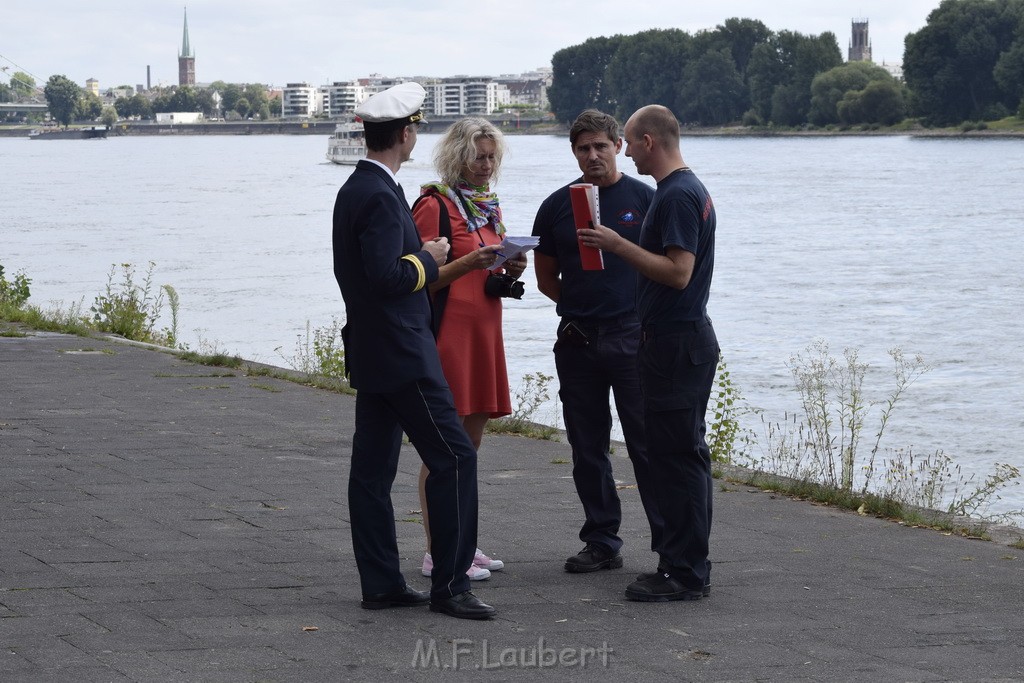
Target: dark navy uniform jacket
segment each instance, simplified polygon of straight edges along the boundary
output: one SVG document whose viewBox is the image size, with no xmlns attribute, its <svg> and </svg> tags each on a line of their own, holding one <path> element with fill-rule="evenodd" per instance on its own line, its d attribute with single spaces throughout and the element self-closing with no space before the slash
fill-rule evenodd
<svg viewBox="0 0 1024 683">
<path fill-rule="evenodd" d="M 393 392 L 412 381 L 430 376 L 445 384 L 431 327 L 431 306 L 426 285 L 438 278 L 438 267 L 433 258 L 425 251 L 408 205 L 400 189 L 383 168 L 362 159 L 338 193 L 333 216 L 334 271 L 346 305 L 347 321 L 342 331 L 351 386 L 359 390 L 377 393 Z"/>
</svg>

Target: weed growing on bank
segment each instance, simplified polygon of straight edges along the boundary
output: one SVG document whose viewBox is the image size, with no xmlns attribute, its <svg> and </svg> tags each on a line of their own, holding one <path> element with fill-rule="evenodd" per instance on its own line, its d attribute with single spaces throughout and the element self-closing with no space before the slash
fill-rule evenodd
<svg viewBox="0 0 1024 683">
<path fill-rule="evenodd" d="M 4 274 L 4 267 L 0 263 L 0 319 L 23 324 L 32 329 L 55 332 L 64 332 L 86 337 L 93 330 L 81 312 L 81 303 L 73 304 L 66 310 L 53 310 L 45 311 L 27 303 L 31 297 L 30 280 L 23 272 L 19 272 L 12 281 L 8 281 Z"/>
<path fill-rule="evenodd" d="M 0 308 L 5 310 L 9 308 L 16 310 L 21 308 L 30 297 L 30 288 L 31 280 L 27 278 L 23 272 L 18 272 L 11 281 L 6 280 L 4 267 L 0 264 Z"/>
<path fill-rule="evenodd" d="M 709 413 L 707 423 L 707 440 L 713 462 L 732 463 L 744 457 L 755 439 L 753 433 L 741 427 L 741 417 L 754 411 L 745 402 L 739 389 L 733 381 L 724 358 L 720 354 L 715 382 L 709 405 Z"/>
<path fill-rule="evenodd" d="M 290 355 L 283 354 L 280 346 L 274 350 L 292 369 L 307 376 L 309 384 L 322 388 L 334 390 L 351 391 L 348 384 L 342 333 L 343 324 L 337 318 L 333 318 L 330 324 L 324 327 L 312 328 L 311 323 L 307 321 L 304 335 L 298 335 L 294 353 Z"/>
<path fill-rule="evenodd" d="M 552 376 L 539 372 L 524 375 L 513 397 L 513 411 L 510 416 L 488 421 L 487 431 L 491 433 L 514 434 L 548 440 L 553 440 L 558 432 L 558 428 L 536 422 L 538 409 L 550 399 L 549 388 Z"/>
<path fill-rule="evenodd" d="M 93 325 L 98 331 L 116 334 L 132 340 L 174 347 L 177 339 L 177 311 L 179 302 L 177 294 L 169 285 L 154 288 L 153 277 L 155 262 L 151 262 L 141 282 L 136 282 L 134 265 L 126 263 L 120 266 L 121 282 L 115 282 L 116 266 L 111 267 L 104 293 L 97 296 L 91 308 Z M 172 327 L 159 331 L 154 330 L 164 303 L 165 292 L 169 295 L 172 309 Z"/>
<path fill-rule="evenodd" d="M 792 356 L 789 365 L 800 399 L 802 413 L 774 422 L 761 419 L 766 429 L 762 456 L 747 456 L 745 467 L 821 487 L 840 505 L 844 496 L 858 503 L 854 508 L 897 517 L 880 511 L 893 503 L 946 511 L 952 515 L 980 517 L 990 521 L 1011 521 L 1020 511 L 995 516 L 987 514 L 993 501 L 1000 500 L 1000 491 L 1019 484 L 1020 471 L 1012 465 L 996 463 L 996 470 L 981 482 L 965 475 L 942 450 L 926 456 L 915 455 L 911 449 L 887 449 L 881 444 L 895 410 L 912 384 L 930 369 L 919 355 L 911 358 L 897 348 L 890 350 L 893 384 L 882 402 L 867 401 L 863 385 L 868 365 L 860 361 L 856 350 L 846 349 L 841 360 L 831 355 L 827 343 L 818 339 L 802 353 Z"/>
<path fill-rule="evenodd" d="M 4 269 L 0 264 L 0 318 L 25 324 L 30 328 L 86 336 L 94 331 L 117 334 L 131 340 L 171 347 L 176 346 L 179 299 L 175 290 L 169 284 L 155 289 L 152 278 L 155 263 L 151 262 L 142 282 L 136 282 L 134 267 L 130 264 L 121 264 L 122 280 L 115 283 L 116 266 L 112 266 L 104 292 L 97 295 L 87 314 L 82 311 L 82 302 L 73 303 L 66 308 L 44 309 L 29 304 L 31 281 L 21 272 L 9 283 L 4 276 Z M 159 331 L 154 330 L 162 309 L 165 293 L 168 299 L 172 315 L 172 326 Z"/>
</svg>

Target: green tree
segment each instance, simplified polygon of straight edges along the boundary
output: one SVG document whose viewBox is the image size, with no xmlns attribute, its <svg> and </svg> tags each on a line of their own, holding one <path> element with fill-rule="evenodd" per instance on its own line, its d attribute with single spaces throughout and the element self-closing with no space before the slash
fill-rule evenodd
<svg viewBox="0 0 1024 683">
<path fill-rule="evenodd" d="M 49 79 L 44 89 L 44 93 L 51 116 L 66 128 L 72 120 L 77 110 L 82 91 L 78 85 L 63 75 L 53 75 Z"/>
<path fill-rule="evenodd" d="M 717 27 L 714 33 L 720 46 L 728 48 L 737 71 L 746 83 L 748 67 L 757 45 L 766 43 L 771 35 L 771 31 L 761 21 L 752 19 L 730 18 Z"/>
<path fill-rule="evenodd" d="M 213 96 L 215 92 L 207 87 L 196 92 L 196 105 L 201 112 L 208 118 L 216 116 L 217 112 L 217 106 Z"/>
<path fill-rule="evenodd" d="M 1011 101 L 1015 99 L 1020 105 L 1024 105 L 1024 25 L 1022 25 L 1022 31 L 1010 48 L 1002 53 L 993 70 L 993 75 L 997 84 Z"/>
<path fill-rule="evenodd" d="M 265 121 L 269 120 L 271 116 L 270 107 L 268 103 L 263 103 L 260 107 L 258 117 L 259 115 L 260 120 Z"/>
<path fill-rule="evenodd" d="M 894 80 L 887 71 L 869 62 L 850 62 L 817 75 L 811 83 L 811 106 L 808 116 L 810 122 L 818 126 L 838 123 L 840 119 L 836 106 L 849 91 L 862 91 L 871 81 L 881 81 L 890 82 Z"/>
<path fill-rule="evenodd" d="M 235 102 L 234 111 L 238 113 L 240 117 L 245 118 L 249 115 L 251 108 L 248 98 L 242 97 Z"/>
<path fill-rule="evenodd" d="M 136 93 L 130 100 L 130 115 L 138 117 L 142 119 L 152 119 L 154 112 L 152 103 L 147 97 L 140 93 Z"/>
<path fill-rule="evenodd" d="M 269 101 L 269 106 L 270 112 L 273 117 L 281 117 L 283 108 L 282 101 L 280 95 L 276 95 Z"/>
<path fill-rule="evenodd" d="M 221 93 L 222 99 L 222 106 L 224 111 L 234 111 L 237 102 L 243 95 L 243 91 L 240 85 L 234 84 L 225 84 L 222 89 L 217 90 Z"/>
<path fill-rule="evenodd" d="M 994 108 L 1005 109 L 1017 105 L 1015 93 L 1006 91 L 996 79 L 994 70 L 1005 52 L 1010 52 L 1024 29 L 1024 0 L 943 0 L 939 6 L 929 14 L 927 24 L 920 30 L 907 36 L 904 60 L 904 73 L 907 85 L 913 94 L 912 105 L 915 114 L 934 124 L 951 125 L 962 121 L 981 119 Z M 1014 79 L 1004 72 L 1002 82 L 1012 87 Z M 1011 68 L 1015 58 L 1010 55 L 1006 64 Z"/>
<path fill-rule="evenodd" d="M 552 56 L 552 84 L 548 92 L 551 109 L 557 120 L 566 123 L 573 121 L 580 112 L 591 107 L 610 113 L 615 111 L 615 103 L 611 97 L 605 81 L 605 70 L 620 44 L 625 39 L 620 34 L 612 37 L 591 38 L 581 44 L 559 50 Z"/>
<path fill-rule="evenodd" d="M 795 52 L 794 74 L 789 83 L 793 87 L 799 98 L 799 123 L 807 122 L 811 104 L 811 86 L 816 76 L 842 64 L 843 60 L 835 35 L 829 31 L 816 36 L 799 36 Z"/>
<path fill-rule="evenodd" d="M 648 104 L 661 104 L 673 110 L 678 118 L 677 103 L 678 93 L 683 80 L 683 70 L 688 60 L 691 37 L 679 29 L 655 29 L 636 34 L 622 40 L 606 69 L 605 80 L 609 92 L 615 103 L 614 113 L 623 121 L 639 108 Z"/>
<path fill-rule="evenodd" d="M 100 117 L 102 113 L 103 106 L 102 99 L 90 92 L 82 95 L 79 100 L 76 112 L 76 119 L 92 121 Z"/>
<path fill-rule="evenodd" d="M 775 89 L 783 79 L 787 67 L 782 60 L 782 55 L 775 36 L 771 36 L 768 42 L 756 45 L 752 51 L 747 73 L 747 79 L 752 108 L 758 118 L 763 121 L 767 121 L 771 118 L 772 98 Z"/>
<path fill-rule="evenodd" d="M 261 109 L 263 105 L 268 103 L 267 91 L 265 86 L 261 84 L 246 84 L 243 89 L 243 94 L 249 103 L 250 111 L 257 112 Z"/>
<path fill-rule="evenodd" d="M 776 85 L 772 95 L 770 121 L 781 126 L 798 126 L 806 121 L 806 98 L 803 89 L 794 84 Z"/>
<path fill-rule="evenodd" d="M 707 126 L 720 125 L 739 120 L 749 105 L 749 93 L 727 47 L 703 53 L 697 60 L 687 65 L 684 74 L 683 84 L 680 90 L 676 107 L 682 120 Z"/>
<path fill-rule="evenodd" d="M 11 87 L 4 83 L 0 82 L 0 102 L 12 102 L 14 98 L 14 92 Z"/>
<path fill-rule="evenodd" d="M 118 122 L 118 114 L 114 106 L 104 106 L 100 118 L 101 122 L 109 128 L 112 128 Z"/>
<path fill-rule="evenodd" d="M 11 88 L 18 97 L 27 97 L 33 95 L 36 90 L 36 84 L 35 79 L 28 74 L 18 71 L 11 76 L 10 83 Z"/>
<path fill-rule="evenodd" d="M 903 119 L 906 112 L 906 106 L 903 90 L 900 85 L 890 78 L 889 80 L 877 80 L 869 82 L 862 90 L 848 91 L 838 103 L 836 107 L 839 118 L 843 123 L 852 124 L 860 123 L 892 125 Z"/>
<path fill-rule="evenodd" d="M 806 122 L 811 106 L 811 84 L 815 76 L 843 63 L 842 58 L 834 33 L 826 32 L 817 36 L 808 36 L 792 31 L 781 31 L 769 38 L 768 42 L 754 46 L 748 73 L 752 104 L 757 114 L 763 119 L 780 125 L 795 126 Z"/>
<path fill-rule="evenodd" d="M 196 89 L 190 86 L 180 86 L 174 90 L 169 99 L 168 105 L 172 108 L 164 111 L 185 112 L 196 112 L 202 110 L 198 103 Z"/>
</svg>

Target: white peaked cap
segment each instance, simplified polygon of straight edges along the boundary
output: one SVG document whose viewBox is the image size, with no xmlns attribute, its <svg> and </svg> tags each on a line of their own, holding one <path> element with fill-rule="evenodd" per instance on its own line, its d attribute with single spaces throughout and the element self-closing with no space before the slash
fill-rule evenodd
<svg viewBox="0 0 1024 683">
<path fill-rule="evenodd" d="M 354 113 L 365 123 L 372 123 L 382 124 L 386 123 L 407 124 L 425 121 L 420 110 L 424 101 L 426 93 L 423 87 L 415 82 L 406 82 L 391 87 L 372 96 L 356 108 Z"/>
</svg>

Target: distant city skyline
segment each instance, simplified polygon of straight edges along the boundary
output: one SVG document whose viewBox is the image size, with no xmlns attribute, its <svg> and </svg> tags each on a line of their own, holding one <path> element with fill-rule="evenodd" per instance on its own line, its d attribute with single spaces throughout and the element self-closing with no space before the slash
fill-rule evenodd
<svg viewBox="0 0 1024 683">
<path fill-rule="evenodd" d="M 265 83 L 279 88 L 289 82 L 322 84 L 379 74 L 394 77 L 514 74 L 548 66 L 555 51 L 595 37 L 635 33 L 653 28 L 678 28 L 691 33 L 711 29 L 732 17 L 759 19 L 772 31 L 791 30 L 807 34 L 834 33 L 844 59 L 849 45 L 852 19 L 868 19 L 874 62 L 902 62 L 904 35 L 921 29 L 940 0 L 908 0 L 904 2 L 861 0 L 854 4 L 780 0 L 770 5 L 750 0 L 728 0 L 699 7 L 666 5 L 660 0 L 634 0 L 625 6 L 610 0 L 596 0 L 585 5 L 557 0 L 522 0 L 511 12 L 488 0 L 439 0 L 432 4 L 398 0 L 343 6 L 335 1 L 309 0 L 291 11 L 269 0 L 227 1 L 196 0 L 187 6 L 191 49 L 195 54 L 196 82 Z M 26 71 L 42 84 L 53 74 L 62 74 L 83 85 L 89 77 L 98 80 L 102 89 L 146 83 L 148 65 L 152 85 L 177 85 L 185 3 L 160 0 L 145 3 L 111 0 L 86 5 L 68 0 L 51 0 L 42 6 L 14 2 L 3 11 L 6 26 L 20 29 L 6 32 L 0 46 L 0 64 L 5 82 L 14 71 Z"/>
</svg>

